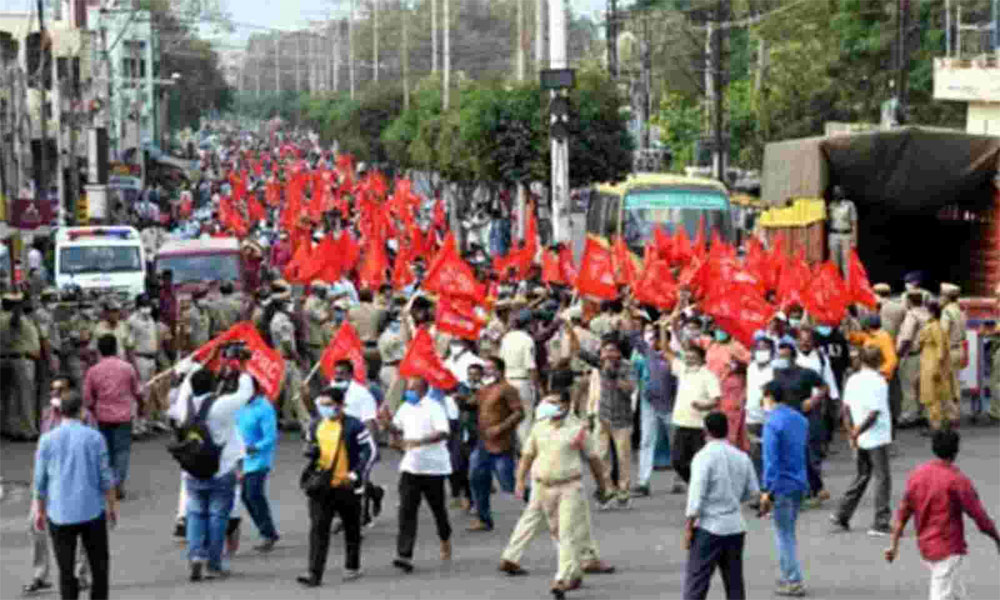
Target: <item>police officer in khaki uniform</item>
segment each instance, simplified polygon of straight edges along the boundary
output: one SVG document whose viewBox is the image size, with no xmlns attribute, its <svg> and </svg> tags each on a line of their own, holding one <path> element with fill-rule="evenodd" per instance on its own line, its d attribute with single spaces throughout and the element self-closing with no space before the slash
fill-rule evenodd
<svg viewBox="0 0 1000 600">
<path fill-rule="evenodd" d="M 301 386 L 302 377 L 299 367 L 300 357 L 296 343 L 296 334 L 294 324 L 288 312 L 291 299 L 291 287 L 285 280 L 277 280 L 271 284 L 271 292 L 262 318 L 266 323 L 266 331 L 272 345 L 285 358 L 285 374 L 280 399 L 282 424 L 287 428 L 292 427 L 296 422 L 304 432 L 308 426 L 310 415 L 305 407 L 304 400 L 299 393 Z"/>
<path fill-rule="evenodd" d="M 3 399 L 2 432 L 14 439 L 21 441 L 34 441 L 39 436 L 36 388 L 36 361 L 41 358 L 41 344 L 38 330 L 34 322 L 23 314 L 24 294 L 17 292 L 5 294 L 2 298 L 3 311 L 0 315 L 0 377 L 3 383 L 0 390 Z"/>
<path fill-rule="evenodd" d="M 915 425 L 921 414 L 921 406 L 918 393 L 918 384 L 920 377 L 920 350 L 917 335 L 930 318 L 930 314 L 924 306 L 924 294 L 918 290 L 913 290 L 906 295 L 907 310 L 896 341 L 898 357 L 900 361 L 899 374 L 902 391 L 902 402 L 899 419 L 899 427 L 903 428 Z"/>
<path fill-rule="evenodd" d="M 152 306 L 149 298 L 143 294 L 136 298 L 136 308 L 127 321 L 130 343 L 133 353 L 133 362 L 141 385 L 150 381 L 157 371 L 157 358 L 160 350 L 159 327 L 152 317 Z M 143 388 L 138 407 L 139 417 L 134 427 L 133 435 L 142 436 L 147 433 L 149 421 L 157 418 L 158 408 L 152 398 L 152 391 L 148 386 Z"/>
<path fill-rule="evenodd" d="M 348 309 L 348 320 L 358 333 L 363 345 L 365 359 L 370 372 L 378 372 L 377 366 L 380 361 L 380 355 L 377 345 L 379 334 L 384 326 L 387 310 L 375 303 L 372 291 L 367 289 L 363 289 L 359 291 L 359 303 Z"/>
<path fill-rule="evenodd" d="M 385 399 L 383 405 L 393 411 L 401 402 L 405 380 L 398 377 L 398 365 L 405 356 L 409 339 L 409 331 L 401 314 L 400 317 L 391 321 L 379 337 L 377 346 L 381 362 L 379 377 L 382 388 L 385 392 Z"/>
<path fill-rule="evenodd" d="M 203 287 L 193 291 L 191 305 L 188 309 L 187 320 L 187 331 L 189 350 L 193 351 L 208 342 L 212 336 L 212 320 L 207 297 L 208 290 Z"/>
<path fill-rule="evenodd" d="M 952 368 L 953 388 L 955 396 L 955 401 L 960 409 L 961 391 L 959 375 L 967 361 L 966 351 L 964 343 L 966 335 L 967 322 L 965 313 L 959 305 L 960 287 L 950 283 L 942 283 L 940 287 L 940 293 L 942 304 L 941 326 L 945 333 L 949 346 L 949 354 Z"/>
<path fill-rule="evenodd" d="M 319 361 L 331 338 L 330 326 L 332 314 L 327 298 L 328 294 L 328 285 L 318 281 L 311 284 L 311 292 L 303 305 L 303 313 L 305 328 L 304 337 L 306 345 L 305 351 L 307 362 L 310 366 Z"/>
<path fill-rule="evenodd" d="M 226 331 L 238 322 L 243 309 L 241 301 L 234 293 L 234 286 L 232 282 L 226 281 L 221 284 L 220 289 L 220 295 L 212 305 L 213 318 L 212 320 L 213 330 L 212 338 Z"/>
<path fill-rule="evenodd" d="M 41 346 L 41 359 L 37 365 L 36 379 L 37 399 L 38 406 L 43 407 L 48 403 L 52 378 L 59 372 L 60 366 L 59 358 L 61 350 L 61 336 L 52 311 L 52 302 L 58 295 L 55 288 L 49 287 L 42 290 L 38 301 L 30 315 L 38 330 Z"/>
<path fill-rule="evenodd" d="M 91 349 L 97 351 L 97 340 L 106 335 L 115 335 L 117 342 L 117 354 L 120 359 L 131 362 L 130 354 L 131 350 L 128 327 L 125 322 L 121 320 L 121 304 L 116 298 L 109 298 L 104 301 L 105 314 L 103 319 L 98 322 L 91 333 Z"/>
<path fill-rule="evenodd" d="M 889 284 L 885 283 L 878 283 L 873 286 L 873 290 L 878 297 L 879 307 L 879 314 L 883 329 L 889 333 L 895 341 L 899 333 L 900 328 L 906 314 L 906 308 L 903 302 L 891 297 L 891 288 Z"/>
</svg>

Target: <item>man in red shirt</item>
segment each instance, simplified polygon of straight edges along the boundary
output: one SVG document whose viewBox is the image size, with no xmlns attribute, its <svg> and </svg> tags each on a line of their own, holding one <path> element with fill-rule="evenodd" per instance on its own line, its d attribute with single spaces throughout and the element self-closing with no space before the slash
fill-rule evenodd
<svg viewBox="0 0 1000 600">
<path fill-rule="evenodd" d="M 937 458 L 918 467 L 910 474 L 892 534 L 890 547 L 885 551 L 885 559 L 891 564 L 898 554 L 900 537 L 911 515 L 915 517 L 918 547 L 923 559 L 931 571 L 930 600 L 948 600 L 965 596 L 957 573 L 963 557 L 967 552 L 963 524 L 963 513 L 968 514 L 982 532 L 993 539 L 1000 553 L 1000 536 L 994 523 L 987 514 L 971 481 L 953 464 L 959 449 L 960 438 L 957 431 L 945 429 L 935 432 L 932 441 L 932 449 Z"/>
<path fill-rule="evenodd" d="M 140 395 L 140 385 L 137 372 L 131 364 L 117 357 L 117 337 L 108 333 L 97 340 L 98 349 L 102 357 L 100 361 L 88 370 L 85 376 L 83 400 L 85 408 L 91 411 L 98 423 L 98 427 L 107 442 L 111 469 L 115 477 L 116 492 L 119 500 L 125 499 L 124 485 L 128 474 L 132 433 L 132 420 L 135 415 Z"/>
</svg>

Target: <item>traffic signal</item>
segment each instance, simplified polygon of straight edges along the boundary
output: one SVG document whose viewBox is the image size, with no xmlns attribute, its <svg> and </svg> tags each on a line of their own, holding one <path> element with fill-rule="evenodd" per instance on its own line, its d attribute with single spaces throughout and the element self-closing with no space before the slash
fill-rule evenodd
<svg viewBox="0 0 1000 600">
<path fill-rule="evenodd" d="M 86 192 L 79 193 L 76 203 L 76 224 L 79 226 L 88 224 L 88 202 Z"/>
<path fill-rule="evenodd" d="M 560 141 L 566 140 L 569 135 L 570 106 L 569 97 L 557 91 L 553 96 L 550 103 L 550 133 L 553 139 Z"/>
</svg>

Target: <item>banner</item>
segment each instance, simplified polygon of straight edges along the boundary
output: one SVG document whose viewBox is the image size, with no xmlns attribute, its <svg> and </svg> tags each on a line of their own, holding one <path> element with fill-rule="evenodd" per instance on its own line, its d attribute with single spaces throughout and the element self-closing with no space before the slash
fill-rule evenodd
<svg viewBox="0 0 1000 600">
<path fill-rule="evenodd" d="M 878 298 L 873 290 L 866 270 L 857 253 L 856 249 L 852 249 L 850 255 L 849 270 L 847 286 L 849 295 L 852 302 L 858 303 L 873 309 L 878 305 Z"/>
<path fill-rule="evenodd" d="M 214 349 L 227 343 L 239 341 L 244 342 L 248 350 L 252 351 L 252 355 L 246 364 L 246 370 L 255 378 L 269 398 L 274 402 L 280 393 L 285 371 L 285 362 L 280 353 L 268 346 L 261 337 L 253 323 L 249 321 L 244 321 L 236 324 L 229 329 L 196 350 L 192 357 L 194 361 L 203 362 L 211 354 Z M 215 363 L 205 366 L 213 370 L 218 370 L 219 365 Z"/>
<path fill-rule="evenodd" d="M 608 300 L 615 300 L 618 295 L 611 253 L 608 248 L 589 236 L 586 243 L 581 266 L 576 281 L 576 287 L 582 294 L 589 295 Z"/>
<path fill-rule="evenodd" d="M 477 280 L 472 269 L 458 254 L 453 237 L 450 233 L 444 245 L 435 258 L 428 270 L 422 286 L 425 290 L 443 295 L 448 295 L 466 298 L 478 304 L 484 303 L 487 296 L 486 287 Z"/>
<path fill-rule="evenodd" d="M 480 332 L 487 323 L 476 314 L 476 306 L 470 301 L 450 296 L 442 296 L 437 304 L 435 326 L 440 331 L 473 341 L 478 340 Z"/>
<path fill-rule="evenodd" d="M 442 363 L 435 352 L 433 340 L 426 329 L 420 328 L 412 340 L 403 360 L 399 364 L 398 372 L 400 377 L 417 377 L 425 379 L 431 387 L 444 391 L 450 390 L 457 386 L 458 382 L 452 374 Z"/>
<path fill-rule="evenodd" d="M 354 378 L 359 382 L 364 384 L 367 380 L 367 364 L 365 360 L 361 340 L 353 326 L 345 321 L 324 351 L 320 360 L 322 370 L 328 379 L 333 379 L 335 372 L 335 367 L 337 362 L 344 359 L 351 361 L 354 371 Z"/>
</svg>

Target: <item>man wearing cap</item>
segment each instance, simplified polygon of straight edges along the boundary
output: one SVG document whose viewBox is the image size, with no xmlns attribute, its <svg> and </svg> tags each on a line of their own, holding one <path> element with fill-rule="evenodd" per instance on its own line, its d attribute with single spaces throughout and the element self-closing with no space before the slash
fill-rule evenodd
<svg viewBox="0 0 1000 600">
<path fill-rule="evenodd" d="M 828 205 L 829 241 L 829 249 L 831 258 L 846 279 L 848 272 L 850 251 L 857 245 L 857 227 L 858 217 L 855 204 L 847 198 L 846 193 L 840 185 L 834 185 Z"/>
<path fill-rule="evenodd" d="M 377 346 L 381 362 L 381 368 L 379 372 L 379 381 L 386 394 L 384 405 L 391 408 L 398 406 L 402 398 L 402 382 L 398 377 L 398 365 L 405 356 L 409 337 L 408 331 L 403 318 L 397 318 L 390 322 L 378 338 Z M 405 302 L 405 298 L 399 296 L 396 303 Z"/>
<path fill-rule="evenodd" d="M 307 360 L 311 366 L 319 361 L 331 338 L 330 326 L 331 316 L 330 306 L 327 300 L 328 286 L 324 282 L 316 281 L 311 284 L 311 293 L 306 299 L 303 308 L 303 314 L 305 322 L 305 337 Z"/>
<path fill-rule="evenodd" d="M 949 345 L 949 354 L 952 367 L 953 390 L 956 405 L 960 406 L 961 392 L 959 373 L 964 368 L 968 361 L 964 344 L 967 324 L 966 316 L 959 304 L 960 287 L 950 283 L 942 283 L 940 287 L 942 307 L 941 325 L 946 337 L 946 341 Z"/>
<path fill-rule="evenodd" d="M 287 311 L 287 306 L 291 299 L 291 288 L 285 280 L 278 280 L 272 283 L 270 297 L 264 311 L 263 320 L 266 326 L 265 337 L 272 347 L 279 351 L 285 359 L 286 368 L 285 379 L 282 387 L 281 416 L 286 425 L 296 419 L 302 429 L 308 426 L 310 418 L 299 392 L 302 378 L 298 367 L 299 359 L 294 323 Z"/>
<path fill-rule="evenodd" d="M 364 289 L 359 292 L 359 303 L 349 308 L 347 316 L 348 320 L 355 329 L 364 346 L 363 347 L 365 359 L 368 365 L 372 365 L 378 362 L 379 358 L 377 347 L 378 336 L 384 324 L 387 312 L 384 308 L 376 304 L 372 290 Z"/>
<path fill-rule="evenodd" d="M 207 297 L 208 290 L 204 286 L 192 292 L 192 301 L 188 311 L 187 319 L 189 350 L 193 351 L 205 344 L 211 339 L 213 330 L 212 325 L 212 320 Z"/>
<path fill-rule="evenodd" d="M 0 392 L 3 396 L 2 423 L 3 433 L 17 440 L 32 441 L 38 438 L 36 386 L 36 362 L 41 356 L 41 344 L 38 330 L 33 321 L 25 316 L 22 309 L 24 298 L 22 293 L 7 293 L 2 298 L 3 311 L 0 315 L 0 378 L 3 382 Z"/>
<path fill-rule="evenodd" d="M 879 309 L 879 314 L 883 329 L 890 334 L 895 342 L 906 314 L 906 308 L 903 303 L 891 297 L 891 287 L 886 283 L 878 283 L 873 286 L 873 290 L 878 297 Z"/>
<path fill-rule="evenodd" d="M 97 350 L 97 340 L 104 335 L 113 335 L 117 341 L 117 354 L 120 359 L 131 361 L 130 354 L 131 350 L 128 327 L 125 322 L 121 320 L 121 304 L 117 299 L 109 298 L 104 303 L 105 314 L 103 319 L 94 327 L 91 338 L 91 346 L 92 350 Z"/>
<path fill-rule="evenodd" d="M 903 428 L 914 425 L 920 417 L 921 411 L 917 387 L 920 376 L 920 350 L 918 342 L 918 333 L 930 319 L 930 314 L 924 306 L 924 294 L 919 290 L 914 288 L 906 294 L 907 310 L 896 341 L 897 354 L 900 360 L 899 375 L 902 388 L 902 399 L 898 427 Z"/>
<path fill-rule="evenodd" d="M 239 321 L 243 309 L 242 304 L 239 299 L 234 294 L 234 287 L 233 283 L 229 281 L 225 281 L 220 286 L 220 296 L 211 305 L 213 331 L 212 338 L 229 329 Z"/>
<path fill-rule="evenodd" d="M 156 361 L 160 348 L 159 329 L 152 317 L 152 308 L 150 300 L 144 293 L 136 297 L 136 309 L 130 316 L 126 323 L 129 333 L 129 343 L 132 350 L 133 359 L 132 363 L 138 375 L 140 383 L 148 382 L 156 372 Z M 138 397 L 139 407 L 139 418 L 136 424 L 134 434 L 141 436 L 146 433 L 147 421 L 153 414 L 156 409 L 152 401 L 152 390 L 145 386 Z"/>
<path fill-rule="evenodd" d="M 59 372 L 60 366 L 59 359 L 61 352 L 61 336 L 54 316 L 50 308 L 52 301 L 57 295 L 55 288 L 50 287 L 42 290 L 38 302 L 30 316 L 39 332 L 42 353 L 42 357 L 37 366 L 37 375 L 38 405 L 43 407 L 48 398 L 46 394 L 50 386 L 54 374 Z"/>
<path fill-rule="evenodd" d="M 505 334 L 501 340 L 500 349 L 498 354 L 506 366 L 506 380 L 517 390 L 524 408 L 525 416 L 516 430 L 518 441 L 522 446 L 531 430 L 538 380 L 534 338 L 526 332 L 532 320 L 531 310 L 523 309 L 514 316 L 513 329 Z"/>
</svg>

